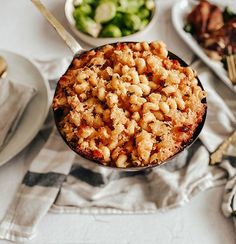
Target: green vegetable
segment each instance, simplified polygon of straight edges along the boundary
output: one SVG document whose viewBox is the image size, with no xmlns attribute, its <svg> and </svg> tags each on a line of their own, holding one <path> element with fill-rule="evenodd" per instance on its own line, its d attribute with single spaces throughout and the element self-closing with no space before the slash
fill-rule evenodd
<svg viewBox="0 0 236 244">
<path fill-rule="evenodd" d="M 96 4 L 97 0 L 83 0 L 83 2 L 91 5 L 92 4 Z"/>
<path fill-rule="evenodd" d="M 124 22 L 126 27 L 131 30 L 136 31 L 140 29 L 141 25 L 141 20 L 137 15 L 127 14 L 124 17 Z"/>
<path fill-rule="evenodd" d="M 98 36 L 101 29 L 101 25 L 97 23 L 91 18 L 87 16 L 81 15 L 76 18 L 76 27 L 83 32 L 87 33 L 94 37 L 96 37 Z"/>
<path fill-rule="evenodd" d="M 148 25 L 149 21 L 148 19 L 143 19 L 145 20 L 142 20 L 140 28 L 141 31 L 143 29 Z"/>
<path fill-rule="evenodd" d="M 116 13 L 116 6 L 114 2 L 110 1 L 105 1 L 107 2 L 102 2 L 102 3 L 98 5 L 95 11 L 95 21 L 98 23 L 105 23 L 109 21 L 115 17 Z"/>
<path fill-rule="evenodd" d="M 75 8 L 74 13 L 73 11 L 73 16 L 76 21 L 77 17 L 78 19 L 81 14 L 82 16 L 82 14 L 79 8 Z"/>
<path fill-rule="evenodd" d="M 130 35 L 139 30 L 144 28 L 150 21 L 151 11 L 155 6 L 155 2 L 152 0 L 74 0 L 73 3 L 75 7 L 73 14 L 76 24 L 77 29 L 94 37 L 100 36 L 105 37 L 118 37 Z"/>
<path fill-rule="evenodd" d="M 94 4 L 98 1 L 94 0 L 74 0 L 73 5 L 74 3 L 75 8 L 76 7 L 82 4 L 83 3 L 91 5 L 92 4 Z"/>
<path fill-rule="evenodd" d="M 193 34 L 193 26 L 189 23 L 188 23 L 183 27 L 185 28 L 183 28 L 185 32 Z"/>
<path fill-rule="evenodd" d="M 116 6 L 118 4 L 119 0 L 102 0 L 98 1 L 100 0 L 96 1 L 100 4 L 110 2 L 114 3 Z"/>
<path fill-rule="evenodd" d="M 73 15 L 76 20 L 77 17 L 78 19 L 80 15 L 91 15 L 93 12 L 92 7 L 90 5 L 86 4 L 82 3 L 84 4 L 82 4 L 75 8 L 74 13 L 73 11 Z"/>
<path fill-rule="evenodd" d="M 155 4 L 154 0 L 146 0 L 145 5 L 147 9 L 152 10 L 154 9 L 155 5 Z"/>
<path fill-rule="evenodd" d="M 132 31 L 128 29 L 122 29 L 122 36 L 127 36 L 133 34 L 133 31 Z"/>
<path fill-rule="evenodd" d="M 100 36 L 105 37 L 121 37 L 122 35 L 122 33 L 120 29 L 116 25 L 110 24 L 108 25 L 106 25 L 101 32 Z"/>
<path fill-rule="evenodd" d="M 144 19 L 149 18 L 150 14 L 150 12 L 147 8 L 143 7 L 141 7 L 138 11 L 137 15 L 142 19 Z"/>
<path fill-rule="evenodd" d="M 82 4 L 83 0 L 74 0 L 73 3 L 75 7 L 80 6 L 78 5 Z"/>
<path fill-rule="evenodd" d="M 236 17 L 236 13 L 235 13 L 228 7 L 226 7 L 223 12 L 223 16 L 224 22 L 228 22 L 229 21 L 235 17 Z"/>
<path fill-rule="evenodd" d="M 124 25 L 124 20 L 123 22 L 124 18 L 124 14 L 119 12 L 117 12 L 115 16 L 110 22 L 110 23 L 115 25 L 119 27 L 120 28 L 122 28 Z"/>
<path fill-rule="evenodd" d="M 120 6 L 118 7 L 118 11 L 126 13 L 130 13 L 131 14 L 139 11 L 138 10 L 143 4 L 144 6 L 144 0 L 119 0 Z"/>
</svg>

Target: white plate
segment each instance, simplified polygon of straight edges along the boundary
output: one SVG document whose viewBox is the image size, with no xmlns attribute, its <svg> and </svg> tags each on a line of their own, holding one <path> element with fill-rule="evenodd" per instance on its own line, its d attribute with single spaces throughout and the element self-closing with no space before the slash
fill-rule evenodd
<svg viewBox="0 0 236 244">
<path fill-rule="evenodd" d="M 7 61 L 8 67 L 7 74 L 7 78 L 15 82 L 19 82 L 31 85 L 37 89 L 37 93 L 32 99 L 24 112 L 20 121 L 14 134 L 8 143 L 0 153 L 0 166 L 7 162 L 16 155 L 24 148 L 29 144 L 36 135 L 40 129 L 47 115 L 49 107 L 49 93 L 50 89 L 48 84 L 34 64 L 24 57 L 20 55 L 4 50 L 0 50 L 0 55 L 4 57 Z"/>
<path fill-rule="evenodd" d="M 177 2 L 176 3 L 172 9 L 172 22 L 176 30 L 180 36 L 193 51 L 193 52 L 201 58 L 205 63 L 207 65 L 212 69 L 227 86 L 235 92 L 236 92 L 236 86 L 233 86 L 232 83 L 228 77 L 227 72 L 223 67 L 222 63 L 218 61 L 215 61 L 209 58 L 205 53 L 202 48 L 192 36 L 191 34 L 187 33 L 183 30 L 183 28 L 186 22 L 186 17 L 191 11 L 195 4 L 188 0 L 182 0 Z M 215 3 L 219 6 L 218 2 Z M 213 2 L 215 1 L 210 1 Z"/>
</svg>

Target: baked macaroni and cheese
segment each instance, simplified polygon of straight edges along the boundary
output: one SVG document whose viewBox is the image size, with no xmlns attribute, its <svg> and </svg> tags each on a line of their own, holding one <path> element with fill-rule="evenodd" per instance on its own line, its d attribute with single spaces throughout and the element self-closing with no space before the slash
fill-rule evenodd
<svg viewBox="0 0 236 244">
<path fill-rule="evenodd" d="M 70 67 L 59 81 L 53 103 L 53 110 L 61 115 L 58 124 L 59 130 L 63 137 L 74 151 L 85 157 L 98 162 L 104 165 L 125 168 L 160 164 L 181 150 L 183 146 L 190 141 L 196 129 L 201 122 L 207 106 L 201 101 L 207 96 L 198 83 L 195 72 L 189 67 L 182 67 L 177 60 L 171 60 L 168 56 L 168 52 L 164 43 L 156 41 L 149 43 L 145 42 L 139 43 L 120 43 L 104 46 L 96 50 L 89 51 L 74 59 Z"/>
</svg>

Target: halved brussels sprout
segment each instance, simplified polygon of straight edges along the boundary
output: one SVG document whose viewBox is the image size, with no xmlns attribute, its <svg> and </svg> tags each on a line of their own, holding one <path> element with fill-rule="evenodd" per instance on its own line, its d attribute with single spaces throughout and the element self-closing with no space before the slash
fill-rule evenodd
<svg viewBox="0 0 236 244">
<path fill-rule="evenodd" d="M 76 27 L 83 32 L 87 33 L 94 37 L 97 37 L 99 34 L 101 30 L 102 26 L 98 23 L 97 23 L 91 18 L 87 16 L 81 15 L 77 18 L 76 19 Z"/>
<path fill-rule="evenodd" d="M 133 30 L 135 31 L 140 29 L 141 25 L 141 20 L 137 15 L 127 14 L 124 17 L 124 21 L 125 25 L 128 29 Z"/>
<path fill-rule="evenodd" d="M 142 19 L 144 19 L 149 18 L 150 14 L 150 12 L 147 8 L 143 7 L 142 7 L 138 10 L 137 15 Z"/>
<path fill-rule="evenodd" d="M 122 33 L 120 29 L 116 25 L 110 24 L 106 26 L 102 29 L 100 36 L 103 37 L 121 37 L 122 35 Z"/>
<path fill-rule="evenodd" d="M 93 12 L 92 7 L 90 5 L 86 4 L 82 3 L 84 4 L 82 4 L 75 8 L 74 13 L 73 11 L 73 15 L 76 20 L 77 17 L 78 19 L 80 15 L 91 15 Z"/>
<path fill-rule="evenodd" d="M 116 6 L 114 2 L 110 1 L 105 1 L 107 2 L 102 2 L 102 3 L 98 5 L 95 11 L 95 21 L 98 23 L 105 23 L 109 21 L 115 17 L 116 13 Z"/>
<path fill-rule="evenodd" d="M 138 10 L 143 4 L 144 6 L 144 0 L 120 0 L 119 2 L 120 6 L 118 7 L 118 11 L 126 13 L 132 13 L 130 14 L 138 12 Z"/>
</svg>

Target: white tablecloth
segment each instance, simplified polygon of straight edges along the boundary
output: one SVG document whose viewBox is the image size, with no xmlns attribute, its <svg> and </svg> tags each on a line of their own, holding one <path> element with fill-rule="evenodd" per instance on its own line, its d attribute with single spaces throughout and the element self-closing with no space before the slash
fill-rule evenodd
<svg viewBox="0 0 236 244">
<path fill-rule="evenodd" d="M 179 244 L 189 243 L 196 244 L 202 243 L 213 244 L 219 244 L 223 243 L 232 244 L 236 242 L 235 232 L 232 220 L 224 218 L 220 208 L 222 188 L 216 188 L 200 194 L 196 197 L 188 204 L 181 208 L 175 209 L 168 212 L 151 215 L 94 216 L 90 215 L 61 215 L 49 214 L 42 220 L 38 229 L 38 236 L 29 243 L 117 243 L 121 244 L 126 243 L 155 243 L 166 244 L 170 243 Z M 70 55 L 70 51 L 53 30 L 44 20 L 29 0 L 1 0 L 0 11 L 0 30 L 1 34 L 0 43 L 0 48 L 17 52 L 31 58 L 44 59 L 66 56 Z M 0 168 L 0 219 L 2 218 L 17 189 L 28 166 L 35 152 L 29 153 L 26 147 L 20 154 L 5 165 Z M 191 58 L 192 54 L 179 38 L 170 24 L 170 8 L 174 2 L 173 0 L 159 0 L 159 21 L 154 31 L 148 36 L 147 40 L 156 39 L 161 39 L 167 43 L 169 49 L 180 55 L 188 62 Z M 63 12 L 64 0 L 45 0 L 43 1 L 65 26 L 68 28 Z M 32 149 L 36 152 L 39 145 L 35 145 Z M 10 243 L 1 240 L 0 243 Z"/>
</svg>

